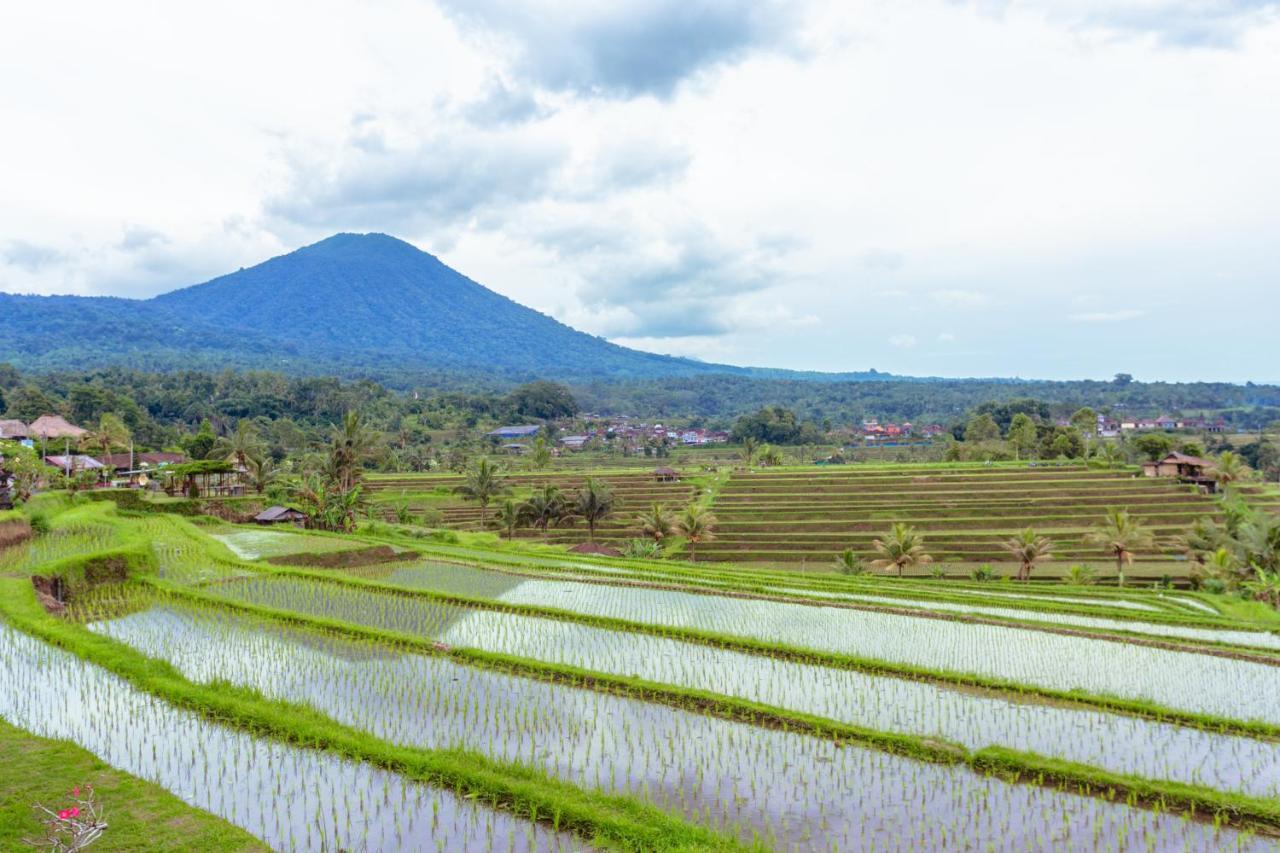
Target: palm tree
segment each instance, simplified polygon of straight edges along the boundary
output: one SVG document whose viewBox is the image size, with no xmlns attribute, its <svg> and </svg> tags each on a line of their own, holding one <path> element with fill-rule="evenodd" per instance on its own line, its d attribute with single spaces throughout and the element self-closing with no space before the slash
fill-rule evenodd
<svg viewBox="0 0 1280 853">
<path fill-rule="evenodd" d="M 561 490 L 553 484 L 545 484 L 542 489 L 533 493 L 523 504 L 526 516 L 533 526 L 541 530 L 545 539 L 548 527 L 556 525 L 564 518 L 566 510 L 566 502 Z"/>
<path fill-rule="evenodd" d="M 1216 550 L 1223 542 L 1226 537 L 1222 528 L 1209 516 L 1200 516 L 1186 533 L 1175 537 L 1174 544 L 1187 558 L 1201 565 L 1205 564 L 1206 556 Z"/>
<path fill-rule="evenodd" d="M 543 436 L 538 436 L 535 440 L 530 455 L 530 467 L 535 470 L 539 470 L 547 468 L 550 464 L 552 457 L 552 452 L 546 440 Z"/>
<path fill-rule="evenodd" d="M 125 448 L 129 446 L 131 435 L 127 427 L 117 415 L 110 413 L 105 413 L 101 417 L 97 428 L 83 436 L 81 441 L 84 446 L 92 448 L 104 456 L 110 454 L 114 448 Z"/>
<path fill-rule="evenodd" d="M 1019 562 L 1020 566 L 1017 576 L 1019 580 L 1028 581 L 1035 564 L 1039 561 L 1051 559 L 1050 553 L 1052 546 L 1051 540 L 1045 537 L 1037 535 L 1032 527 L 1028 527 L 1022 532 L 1003 543 L 1003 547 Z"/>
<path fill-rule="evenodd" d="M 1239 570 L 1241 566 L 1241 562 L 1239 558 L 1230 548 L 1223 546 L 1209 553 L 1203 564 L 1193 570 L 1192 579 L 1218 580 L 1226 587 L 1233 589 L 1239 585 Z"/>
<path fill-rule="evenodd" d="M 225 438 L 219 439 L 217 446 L 219 457 L 232 459 L 240 470 L 247 470 L 249 466 L 249 458 L 261 453 L 261 446 L 256 429 L 250 420 L 242 418 L 237 423 L 235 431 Z"/>
<path fill-rule="evenodd" d="M 279 472 L 278 466 L 270 456 L 265 454 L 254 454 L 246 457 L 246 468 L 250 483 L 258 494 L 263 494 L 268 487 L 273 483 Z"/>
<path fill-rule="evenodd" d="M 500 467 L 492 462 L 486 457 L 480 457 L 467 472 L 465 481 L 453 490 L 465 500 L 477 502 L 480 506 L 482 527 L 487 526 L 487 507 L 493 499 L 507 493 L 509 489 Z"/>
<path fill-rule="evenodd" d="M 588 542 L 594 542 L 595 530 L 598 523 L 613 513 L 617 502 L 611 487 L 605 482 L 588 476 L 583 486 L 579 491 L 570 507 L 570 516 L 582 519 L 588 524 Z"/>
<path fill-rule="evenodd" d="M 506 532 L 508 540 L 513 539 L 517 528 L 523 525 L 529 517 L 527 504 L 508 498 L 502 502 L 495 514 L 494 521 L 497 526 Z"/>
<path fill-rule="evenodd" d="M 874 568 L 881 569 L 895 568 L 899 577 L 902 577 L 904 569 L 926 565 L 932 561 L 932 557 L 925 552 L 924 538 L 912 526 L 896 521 L 885 538 L 873 540 L 873 545 L 880 557 L 870 563 Z"/>
<path fill-rule="evenodd" d="M 342 424 L 334 427 L 331 432 L 330 470 L 339 492 L 348 492 L 355 488 L 360 476 L 361 465 L 368 456 L 376 442 L 376 436 L 366 425 L 358 412 L 348 411 L 344 416 Z"/>
<path fill-rule="evenodd" d="M 1248 478 L 1251 470 L 1241 457 L 1232 451 L 1223 451 L 1209 470 L 1209 475 L 1216 483 L 1220 491 L 1224 492 L 1234 483 Z"/>
<path fill-rule="evenodd" d="M 1124 565 L 1132 565 L 1135 551 L 1151 547 L 1155 541 L 1153 535 L 1124 509 L 1108 508 L 1103 522 L 1092 531 L 1086 534 L 1085 540 L 1106 550 L 1115 558 L 1117 567 L 1118 585 L 1124 586 Z"/>
<path fill-rule="evenodd" d="M 1251 593 L 1256 599 L 1268 603 L 1274 608 L 1280 608 L 1280 573 L 1259 570 L 1257 574 L 1257 578 L 1244 584 L 1245 589 Z"/>
<path fill-rule="evenodd" d="M 748 436 L 743 439 L 742 446 L 742 455 L 744 466 L 749 468 L 752 464 L 759 445 L 758 441 L 754 437 Z"/>
<path fill-rule="evenodd" d="M 1095 457 L 1099 459 L 1109 468 L 1113 468 L 1118 467 L 1123 464 L 1125 455 L 1123 449 L 1115 442 L 1103 442 L 1098 449 Z"/>
<path fill-rule="evenodd" d="M 675 524 L 663 504 L 659 502 L 654 502 L 649 509 L 638 514 L 636 520 L 645 535 L 653 539 L 657 544 L 664 538 L 671 535 L 675 528 Z"/>
<path fill-rule="evenodd" d="M 862 558 L 851 548 L 846 548 L 835 557 L 835 569 L 842 574 L 853 576 L 865 574 L 866 565 Z"/>
<path fill-rule="evenodd" d="M 704 505 L 692 503 L 686 507 L 677 520 L 676 525 L 677 530 L 683 535 L 689 544 L 690 560 L 696 560 L 696 549 L 699 544 L 716 539 L 714 529 L 717 523 L 717 519 Z"/>
</svg>

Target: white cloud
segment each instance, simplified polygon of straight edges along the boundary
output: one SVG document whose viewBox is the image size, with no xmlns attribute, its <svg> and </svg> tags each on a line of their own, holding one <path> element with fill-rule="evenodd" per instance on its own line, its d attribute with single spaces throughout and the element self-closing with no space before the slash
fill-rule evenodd
<svg viewBox="0 0 1280 853">
<path fill-rule="evenodd" d="M 1086 312 L 1068 315 L 1070 320 L 1083 323 L 1112 323 L 1136 320 L 1146 315 L 1146 311 L 1139 309 L 1123 309 L 1119 310 Z"/>
<path fill-rule="evenodd" d="M 896 334 L 888 338 L 888 342 L 893 346 L 899 348 L 913 348 L 917 343 L 917 339 L 914 335 L 906 334 Z"/>
<path fill-rule="evenodd" d="M 417 244 L 494 289 L 590 331 L 739 363 L 962 375 L 1101 376 L 1122 368 L 1148 376 L 1229 377 L 1277 359 L 1266 318 L 1280 313 L 1280 249 L 1273 237 L 1280 210 L 1280 113 L 1257 105 L 1280 102 L 1280 26 L 1273 2 L 1217 3 L 1200 0 L 1052 1 L 1046 4 L 802 0 L 751 7 L 714 0 L 636 4 L 399 0 L 376 3 L 227 0 L 213 16 L 180 4 L 70 2 L 14 5 L 0 30 L 0 96 L 9 132 L 0 136 L 0 290 L 145 294 L 234 269 L 342 230 L 386 230 Z M 1120 341 L 1113 326 L 1144 317 L 1116 299 L 1161 316 L 1192 312 L 1201 323 L 1239 328 L 1230 347 L 1170 351 L 1155 324 L 1131 323 Z M 965 347 L 895 346 L 852 330 L 899 317 L 921 341 L 943 343 L 963 311 Z"/>
</svg>

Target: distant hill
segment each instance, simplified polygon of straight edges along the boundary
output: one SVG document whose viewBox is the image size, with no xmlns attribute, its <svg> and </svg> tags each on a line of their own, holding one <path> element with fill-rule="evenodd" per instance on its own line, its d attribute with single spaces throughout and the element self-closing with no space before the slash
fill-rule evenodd
<svg viewBox="0 0 1280 853">
<path fill-rule="evenodd" d="M 323 373 L 374 377 L 395 383 L 419 372 L 460 372 L 509 378 L 634 379 L 716 374 L 755 377 L 885 380 L 889 374 L 797 374 L 765 368 L 741 368 L 637 351 L 578 331 L 488 289 L 406 242 L 381 234 L 341 234 L 241 271 L 145 300 L 70 296 L 40 297 L 0 294 L 0 359 L 28 369 L 82 369 L 112 364 L 159 370 L 198 367 L 266 368 L 297 374 Z"/>
</svg>

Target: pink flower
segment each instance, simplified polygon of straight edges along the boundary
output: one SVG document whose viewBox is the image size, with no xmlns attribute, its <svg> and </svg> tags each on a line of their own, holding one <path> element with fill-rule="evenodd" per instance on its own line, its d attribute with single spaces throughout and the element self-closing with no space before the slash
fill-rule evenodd
<svg viewBox="0 0 1280 853">
<path fill-rule="evenodd" d="M 70 818 L 70 814 L 69 810 L 61 810 L 58 814 L 59 819 L 63 820 L 67 820 Z"/>
<path fill-rule="evenodd" d="M 76 797 L 80 797 L 80 788 L 77 784 L 72 790 L 72 796 Z"/>
<path fill-rule="evenodd" d="M 74 818 L 79 816 L 80 811 L 77 805 L 76 807 L 72 807 L 69 811 L 70 816 Z"/>
</svg>

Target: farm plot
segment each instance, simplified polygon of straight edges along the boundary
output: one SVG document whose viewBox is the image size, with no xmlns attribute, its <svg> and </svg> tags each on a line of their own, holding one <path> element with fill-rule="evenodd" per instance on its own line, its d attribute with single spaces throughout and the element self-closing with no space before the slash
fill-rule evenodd
<svg viewBox="0 0 1280 853">
<path fill-rule="evenodd" d="M 307 553 L 325 553 L 356 548 L 359 544 L 338 538 L 277 531 L 266 529 L 237 529 L 211 534 L 212 538 L 224 544 L 240 559 L 251 560 Z"/>
<path fill-rule="evenodd" d="M 531 760 L 580 784 L 627 792 L 736 833 L 744 840 L 759 838 L 786 849 L 861 849 L 890 846 L 895 838 L 933 848 L 952 838 L 991 838 L 999 825 L 1011 826 L 1007 843 L 1026 848 L 1042 846 L 1049 839 L 1079 847 L 1110 837 L 1119 818 L 1108 814 L 1115 806 L 1058 792 L 1000 783 L 961 767 L 943 767 L 809 737 L 753 727 L 665 707 L 463 666 L 446 659 L 410 654 L 263 623 L 241 616 L 167 605 L 95 627 L 100 631 L 177 665 L 190 678 L 205 681 L 221 677 L 279 698 L 305 702 L 332 716 L 394 742 L 430 746 L 457 744 L 496 757 Z M 1156 737 L 1141 761 L 1115 762 L 1129 768 L 1162 759 L 1177 767 L 1195 767 L 1185 759 L 1206 752 L 1224 759 L 1199 769 L 1193 784 L 1208 779 L 1265 796 L 1275 794 L 1280 757 L 1275 745 L 1117 718 L 1123 724 L 1150 728 L 1130 740 L 1137 750 Z M 1080 719 L 1053 720 L 1054 708 L 1047 709 L 1060 734 L 1088 725 Z M 1010 722 L 1038 723 L 1034 705 Z M 1143 828 L 1144 838 L 1160 837 L 1172 828 Z M 1088 714 L 1098 735 L 1108 715 Z M 936 784 L 948 792 L 941 801 L 928 789 Z M 1178 830 L 1171 839 L 1190 841 Z"/>
<path fill-rule="evenodd" d="M 1280 667 L 1214 656 L 1139 646 L 1123 642 L 1052 634 L 996 625 L 960 623 L 892 614 L 844 610 L 635 588 L 620 589 L 599 588 L 578 596 L 568 590 L 557 606 L 596 616 L 627 618 L 639 623 L 700 632 L 704 636 L 736 636 L 769 644 L 985 677 L 1063 691 L 1075 690 L 1148 702 L 1183 711 L 1280 724 Z M 219 584 L 208 589 L 214 595 L 385 630 L 434 638 L 450 644 L 517 653 L 507 643 L 555 638 L 544 650 L 556 651 L 554 642 L 566 642 L 580 626 L 554 619 L 473 609 L 414 596 L 382 593 L 355 587 L 290 578 L 265 577 Z M 601 639 L 598 634 L 582 634 L 591 641 Z"/>
<path fill-rule="evenodd" d="M 1084 541 L 1084 535 L 1109 506 L 1127 509 L 1157 534 L 1157 546 L 1138 556 L 1146 563 L 1168 563 L 1179 555 L 1168 541 L 1201 515 L 1216 515 L 1217 508 L 1211 499 L 1171 480 L 1135 477 L 1131 471 L 1104 471 L 1082 468 L 960 468 L 918 466 L 908 472 L 855 468 L 841 471 L 735 472 L 717 493 L 713 507 L 719 523 L 717 540 L 699 548 L 699 559 L 786 562 L 824 559 L 849 546 L 866 557 L 872 554 L 872 541 L 894 521 L 908 522 L 925 534 L 930 551 L 938 560 L 967 563 L 1006 559 L 998 543 L 1028 525 L 1055 541 L 1055 555 L 1061 560 L 1095 560 L 1106 566 L 1106 554 Z M 1256 503 L 1274 502 L 1250 485 L 1240 491 Z"/>
<path fill-rule="evenodd" d="M 0 624 L 0 680 L 7 686 L 0 694 L 0 715 L 14 725 L 42 736 L 72 741 L 116 767 L 157 784 L 261 838 L 276 849 L 436 849 L 487 850 L 510 843 L 518 850 L 580 849 L 577 840 L 369 766 L 315 751 L 298 749 L 210 723 L 190 713 L 173 708 L 100 669 Z"/>
</svg>

